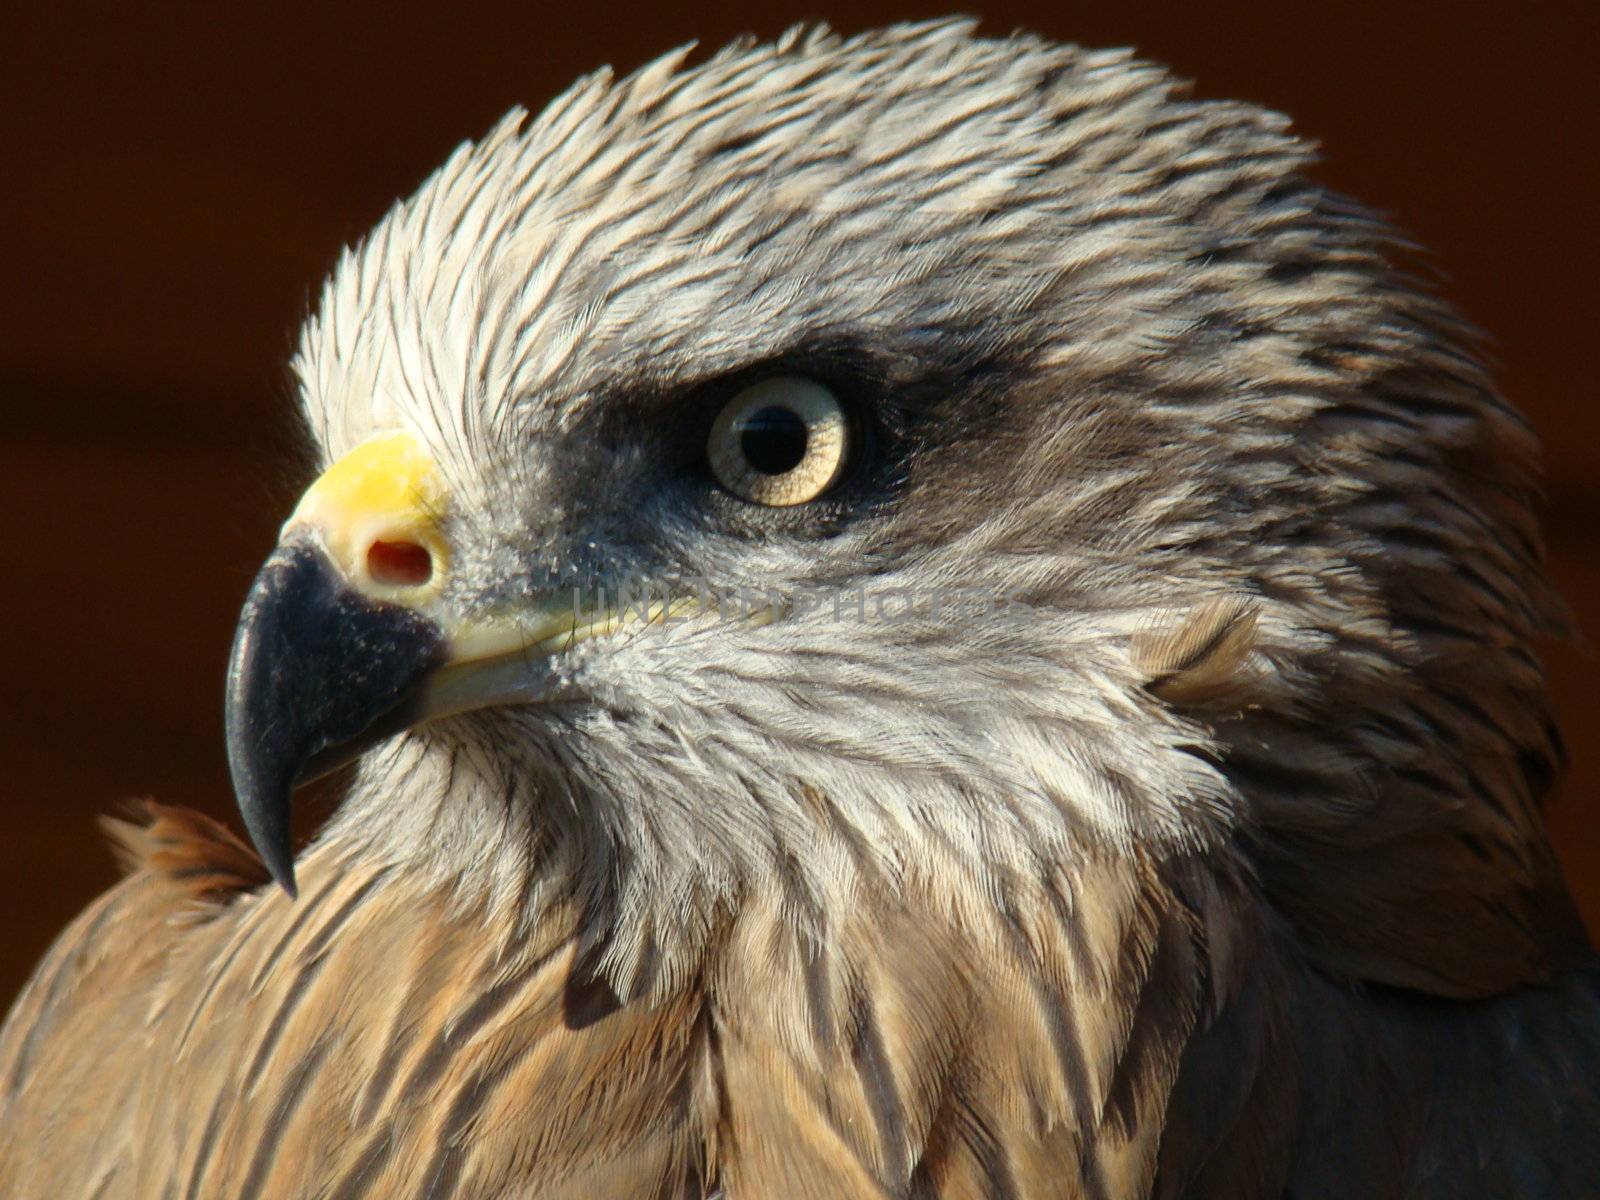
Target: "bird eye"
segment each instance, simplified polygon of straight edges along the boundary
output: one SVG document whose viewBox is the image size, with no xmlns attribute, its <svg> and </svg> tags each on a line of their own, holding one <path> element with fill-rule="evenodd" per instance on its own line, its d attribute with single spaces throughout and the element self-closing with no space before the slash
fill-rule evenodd
<svg viewBox="0 0 1600 1200">
<path fill-rule="evenodd" d="M 798 505 L 816 499 L 838 480 L 846 464 L 850 427 L 843 407 L 833 393 L 815 381 L 795 376 L 766 379 L 739 392 L 724 407 L 710 431 L 707 454 L 714 475 L 727 490 L 747 501 L 774 507 Z"/>
</svg>

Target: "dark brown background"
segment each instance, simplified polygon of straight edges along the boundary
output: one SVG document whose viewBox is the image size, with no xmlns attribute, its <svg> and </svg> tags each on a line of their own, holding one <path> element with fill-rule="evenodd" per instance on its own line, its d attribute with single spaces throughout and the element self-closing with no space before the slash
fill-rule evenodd
<svg viewBox="0 0 1600 1200">
<path fill-rule="evenodd" d="M 0 1005 L 60 925 L 114 875 L 92 818 L 134 793 L 226 813 L 230 806 L 220 734 L 221 677 L 238 601 L 300 484 L 285 365 L 296 324 L 333 257 L 464 138 L 481 132 L 514 102 L 539 107 L 578 73 L 607 61 L 625 69 L 692 37 L 714 46 L 744 28 L 771 35 L 791 19 L 828 14 L 846 31 L 908 15 L 937 15 L 941 6 L 850 1 L 832 12 L 792 6 L 769 18 L 732 4 L 521 4 L 272 5 L 257 11 L 133 4 L 8 15 L 0 39 L 0 445 L 0 604 Z M 1600 131 L 1593 81 L 1597 33 L 1591 5 L 1334 3 L 989 5 L 985 28 L 1001 34 L 1019 25 L 1089 45 L 1132 44 L 1199 81 L 1202 95 L 1247 97 L 1285 111 L 1327 150 L 1322 177 L 1387 211 L 1434 251 L 1453 295 L 1496 338 L 1503 382 L 1546 437 L 1552 570 L 1591 638 L 1600 632 L 1600 427 L 1593 388 L 1600 242 L 1594 166 Z M 1554 646 L 1550 666 L 1576 760 L 1552 824 L 1590 923 L 1600 920 L 1600 719 L 1589 652 Z"/>
</svg>

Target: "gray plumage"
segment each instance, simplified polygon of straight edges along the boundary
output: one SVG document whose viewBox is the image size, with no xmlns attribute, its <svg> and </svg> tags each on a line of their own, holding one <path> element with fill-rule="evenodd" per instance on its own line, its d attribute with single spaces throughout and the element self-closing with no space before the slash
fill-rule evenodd
<svg viewBox="0 0 1600 1200">
<path fill-rule="evenodd" d="M 585 641 L 550 660 L 548 699 L 433 720 L 367 753 L 340 809 L 299 862 L 300 901 L 267 891 L 245 865 L 197 902 L 181 871 L 234 854 L 219 832 L 167 826 L 182 868 L 125 831 L 143 867 L 65 936 L 0 1037 L 0 1190 L 8 1195 L 425 1195 L 1181 1197 L 1580 1197 L 1600 1192 L 1600 1010 L 1591 955 L 1541 827 L 1561 753 L 1530 639 L 1555 621 L 1539 571 L 1531 432 L 1495 390 L 1458 315 L 1396 262 L 1401 243 L 1379 219 L 1305 178 L 1310 153 L 1278 117 L 1247 105 L 1194 101 L 1159 67 L 1025 38 L 979 40 L 960 22 L 737 45 L 692 68 L 674 54 L 619 82 L 604 73 L 464 147 L 337 266 L 297 356 L 305 415 L 326 466 L 397 428 L 425 445 L 453 502 L 440 520 L 451 554 L 430 614 L 465 629 L 561 591 L 675 580 L 829 600 L 764 622 L 705 612 Z M 863 422 L 853 469 L 811 504 L 768 510 L 728 495 L 702 468 L 706 423 L 741 382 L 778 372 L 823 380 Z M 957 589 L 986 603 L 879 608 Z"/>
</svg>

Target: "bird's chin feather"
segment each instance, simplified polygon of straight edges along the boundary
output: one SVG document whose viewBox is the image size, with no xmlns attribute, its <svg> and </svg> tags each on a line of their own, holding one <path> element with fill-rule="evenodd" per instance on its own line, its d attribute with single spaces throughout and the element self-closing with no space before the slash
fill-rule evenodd
<svg viewBox="0 0 1600 1200">
<path fill-rule="evenodd" d="M 1200 732 L 1135 687 L 1114 644 L 1063 649 L 1058 666 L 1022 650 L 1041 634 L 1012 635 L 1017 661 L 1005 664 L 1002 636 L 990 637 L 979 669 L 1009 694 L 1011 712 L 1002 719 L 977 695 L 953 700 L 940 681 L 963 667 L 960 642 L 942 642 L 926 671 L 907 673 L 906 662 L 929 629 L 861 629 L 842 653 L 837 628 L 778 621 L 763 626 L 678 624 L 611 645 L 596 643 L 572 675 L 563 703 L 496 708 L 433 723 L 368 756 L 324 841 L 381 862 L 409 862 L 444 886 L 533 914 L 554 894 L 576 898 L 593 967 L 620 996 L 669 991 L 693 971 L 724 920 L 752 895 L 780 891 L 796 929 L 821 942 L 830 923 L 871 893 L 910 894 L 970 922 L 998 897 L 1059 887 L 1063 872 L 1105 852 L 1197 852 L 1221 844 L 1230 822 L 1232 798 L 1215 766 L 1196 753 Z M 1130 737 L 1125 717 L 1141 707 L 1148 719 L 1143 734 Z M 880 697 L 869 712 L 858 703 L 863 685 Z"/>
</svg>

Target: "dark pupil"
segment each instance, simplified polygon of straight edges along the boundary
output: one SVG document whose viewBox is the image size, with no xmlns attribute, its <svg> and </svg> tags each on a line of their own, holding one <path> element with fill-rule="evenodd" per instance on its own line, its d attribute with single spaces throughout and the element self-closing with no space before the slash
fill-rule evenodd
<svg viewBox="0 0 1600 1200">
<path fill-rule="evenodd" d="M 754 470 L 767 475 L 779 475 L 794 469 L 804 458 L 807 442 L 805 421 L 791 409 L 778 404 L 760 409 L 742 422 L 740 430 L 740 445 L 747 462 Z"/>
</svg>

